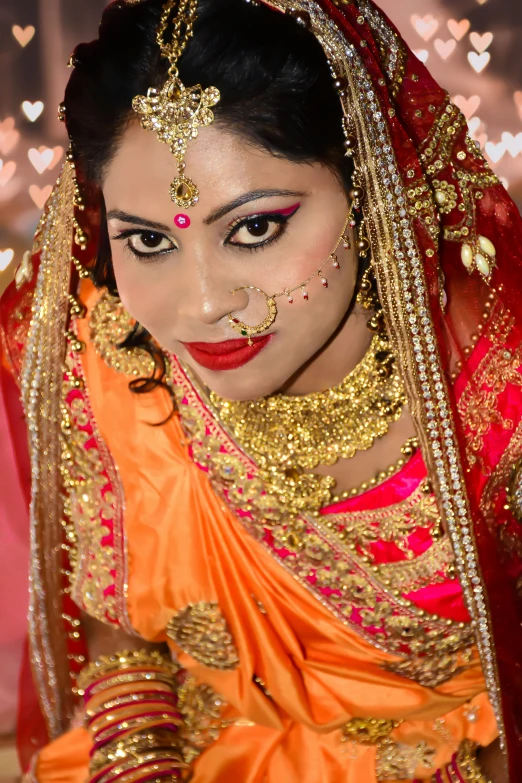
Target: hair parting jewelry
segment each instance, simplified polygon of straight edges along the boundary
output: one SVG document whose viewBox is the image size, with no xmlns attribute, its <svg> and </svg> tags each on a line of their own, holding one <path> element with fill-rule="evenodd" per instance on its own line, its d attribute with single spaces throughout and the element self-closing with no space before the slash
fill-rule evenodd
<svg viewBox="0 0 522 783">
<path fill-rule="evenodd" d="M 341 244 L 347 249 L 351 246 L 347 231 L 349 223 L 349 217 L 345 222 L 340 236 L 333 250 L 321 267 L 305 280 L 292 288 L 287 288 L 283 291 L 269 295 L 260 288 L 253 286 L 242 286 L 233 290 L 232 294 L 246 290 L 253 290 L 265 297 L 268 313 L 266 317 L 260 324 L 252 326 L 246 324 L 231 313 L 228 314 L 229 323 L 233 329 L 241 335 L 248 338 L 248 345 L 253 346 L 252 337 L 266 331 L 275 322 L 278 312 L 276 298 L 286 297 L 290 305 L 294 302 L 293 295 L 296 291 L 300 291 L 304 300 L 308 302 L 309 296 L 307 285 L 316 278 L 320 278 L 323 288 L 328 288 L 329 284 L 325 274 L 325 268 L 329 262 L 335 270 L 339 270 L 340 268 L 337 252 Z"/>
<path fill-rule="evenodd" d="M 166 81 L 162 89 L 149 88 L 147 96 L 139 95 L 134 98 L 132 106 L 134 111 L 141 117 L 141 124 L 144 129 L 155 132 L 161 142 L 168 144 L 177 162 L 178 176 L 173 180 L 170 190 L 171 198 L 179 207 L 186 208 L 194 206 L 199 201 L 199 191 L 195 183 L 184 174 L 186 165 L 184 160 L 189 140 L 196 138 L 200 127 L 209 125 L 215 120 L 211 108 L 220 101 L 220 91 L 214 87 L 203 88 L 199 84 L 192 87 L 185 87 L 179 77 L 178 62 L 193 34 L 193 27 L 197 14 L 197 0 L 168 0 L 164 6 L 160 24 L 157 33 L 157 41 L 163 57 L 169 60 L 170 66 Z M 172 38 L 169 44 L 164 40 L 170 23 L 173 29 Z"/>
</svg>

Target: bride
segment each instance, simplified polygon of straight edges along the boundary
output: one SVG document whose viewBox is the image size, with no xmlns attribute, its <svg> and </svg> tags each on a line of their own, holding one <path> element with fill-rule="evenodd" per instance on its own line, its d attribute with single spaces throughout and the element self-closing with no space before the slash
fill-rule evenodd
<svg viewBox="0 0 522 783">
<path fill-rule="evenodd" d="M 1 302 L 5 351 L 22 389 L 32 468 L 31 657 L 41 716 L 26 691 L 20 743 L 29 781 L 44 783 L 132 783 L 178 779 L 204 783 L 353 783 L 381 781 L 515 782 L 522 760 L 520 587 L 522 570 L 522 356 L 519 305 L 522 288 L 522 226 L 515 206 L 467 133 L 466 121 L 372 0 L 116 0 L 104 12 L 98 40 L 77 46 L 61 115 L 71 139 L 69 156 L 37 229 L 31 263 L 23 265 Z"/>
</svg>

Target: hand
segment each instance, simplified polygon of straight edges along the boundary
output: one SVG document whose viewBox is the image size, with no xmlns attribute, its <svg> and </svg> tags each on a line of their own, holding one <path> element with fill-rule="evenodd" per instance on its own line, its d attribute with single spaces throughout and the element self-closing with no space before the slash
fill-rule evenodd
<svg viewBox="0 0 522 783">
<path fill-rule="evenodd" d="M 510 783 L 508 773 L 506 769 L 505 759 L 500 747 L 500 741 L 498 740 L 490 745 L 480 750 L 478 756 L 478 760 L 480 767 L 487 779 L 493 783 Z"/>
</svg>

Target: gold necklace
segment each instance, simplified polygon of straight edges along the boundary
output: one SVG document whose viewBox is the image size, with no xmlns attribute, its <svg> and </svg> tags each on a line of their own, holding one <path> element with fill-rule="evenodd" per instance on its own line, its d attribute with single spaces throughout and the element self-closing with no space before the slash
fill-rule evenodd
<svg viewBox="0 0 522 783">
<path fill-rule="evenodd" d="M 341 459 L 351 459 L 357 452 L 369 449 L 376 439 L 386 434 L 391 422 L 399 419 L 406 400 L 405 390 L 386 336 L 382 334 L 376 334 L 366 355 L 340 385 L 327 390 L 299 397 L 277 394 L 254 401 L 228 401 L 211 392 L 210 398 L 218 417 L 240 445 L 256 462 L 264 477 L 292 513 L 316 512 L 330 501 L 335 479 L 307 472 L 321 464 L 332 465 Z"/>
</svg>

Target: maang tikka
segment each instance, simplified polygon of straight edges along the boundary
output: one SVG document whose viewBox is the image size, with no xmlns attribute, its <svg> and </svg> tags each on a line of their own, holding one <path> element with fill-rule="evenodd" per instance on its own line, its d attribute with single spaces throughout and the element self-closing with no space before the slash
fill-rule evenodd
<svg viewBox="0 0 522 783">
<path fill-rule="evenodd" d="M 199 191 L 194 181 L 185 175 L 185 157 L 189 140 L 197 138 L 199 127 L 210 125 L 215 119 L 211 108 L 220 101 L 220 91 L 214 87 L 203 89 L 201 85 L 185 87 L 179 77 L 178 62 L 193 34 L 193 28 L 197 15 L 197 0 L 169 0 L 164 6 L 160 24 L 157 33 L 157 41 L 163 57 L 169 60 L 170 66 L 165 83 L 161 90 L 150 88 L 146 96 L 138 95 L 133 99 L 132 108 L 141 118 L 141 126 L 146 130 L 155 131 L 160 141 L 169 145 L 172 152 L 177 161 L 178 175 L 171 184 L 170 193 L 172 200 L 180 207 L 184 209 L 195 205 L 199 199 Z M 172 27 L 172 38 L 170 44 L 165 40 L 170 23 Z"/>
</svg>

